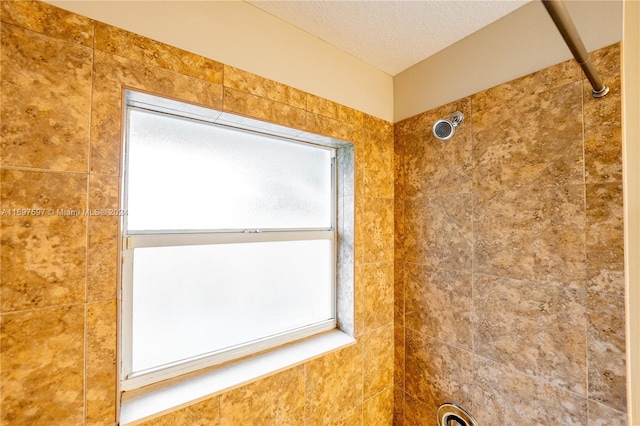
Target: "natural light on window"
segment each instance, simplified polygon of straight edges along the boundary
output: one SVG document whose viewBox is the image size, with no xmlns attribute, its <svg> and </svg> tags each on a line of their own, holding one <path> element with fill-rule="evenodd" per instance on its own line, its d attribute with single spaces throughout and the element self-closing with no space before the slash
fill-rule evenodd
<svg viewBox="0 0 640 426">
<path fill-rule="evenodd" d="M 146 102 L 128 102 L 126 110 L 125 161 L 123 208 L 128 212 L 123 221 L 122 316 L 122 389 L 127 390 L 291 342 L 336 327 L 337 200 L 336 185 L 336 147 L 312 144 L 306 141 L 236 128 L 191 112 L 199 107 L 187 106 L 181 112 L 179 103 L 170 100 L 172 109 Z"/>
</svg>

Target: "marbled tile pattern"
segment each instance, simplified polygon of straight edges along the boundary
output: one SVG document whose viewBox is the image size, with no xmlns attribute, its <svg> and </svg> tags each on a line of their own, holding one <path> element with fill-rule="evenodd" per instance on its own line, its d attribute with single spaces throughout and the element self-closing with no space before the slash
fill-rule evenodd
<svg viewBox="0 0 640 426">
<path fill-rule="evenodd" d="M 262 380 L 225 393 L 220 398 L 220 419 L 222 424 L 231 426 L 271 424 L 277 425 L 300 424 L 304 422 L 304 366 L 299 366 Z"/>
<path fill-rule="evenodd" d="M 588 395 L 591 400 L 597 401 L 617 410 L 626 412 L 626 372 L 625 349 L 625 309 L 623 297 L 604 295 L 590 292 L 588 298 L 588 348 L 587 361 L 589 369 L 589 384 Z"/>
<path fill-rule="evenodd" d="M 475 274 L 473 305 L 475 309 L 474 348 L 475 353 L 527 374 L 541 378 L 553 385 L 583 395 L 586 391 L 586 337 L 584 333 L 576 333 L 575 329 L 581 329 L 586 322 L 586 292 L 543 283 L 507 279 Z"/>
<path fill-rule="evenodd" d="M 393 216 L 394 211 L 393 206 L 393 199 L 387 198 L 381 198 L 367 197 L 364 202 L 364 216 L 362 220 L 360 229 L 363 235 L 364 253 L 364 259 L 365 263 L 392 261 L 394 257 L 393 226 L 394 221 Z"/>
<path fill-rule="evenodd" d="M 305 398 L 305 419 L 308 424 L 323 424 L 333 418 L 337 418 L 351 410 L 362 402 L 363 385 L 362 362 L 362 344 L 356 344 L 311 361 L 306 364 Z"/>
<path fill-rule="evenodd" d="M 364 361 L 363 368 L 364 399 L 370 398 L 387 388 L 393 382 L 394 362 L 394 328 L 392 323 L 372 331 L 366 333 L 363 339 L 363 357 Z"/>
<path fill-rule="evenodd" d="M 510 369 L 505 366 L 478 357 L 474 358 L 474 406 L 473 415 L 481 425 L 500 424 L 516 424 L 529 426 L 548 425 L 563 425 L 570 426 L 587 425 L 587 400 L 568 392 L 563 391 L 549 384 Z"/>
<path fill-rule="evenodd" d="M 441 342 L 411 330 L 407 329 L 406 336 L 406 392 L 427 404 L 428 409 L 434 413 L 439 405 L 445 402 L 454 401 L 463 406 L 471 406 L 472 400 L 473 374 L 472 375 L 473 358 L 471 353 L 445 344 Z"/>
<path fill-rule="evenodd" d="M 405 324 L 407 328 L 458 347 L 471 351 L 473 344 L 472 337 L 472 285 L 471 274 L 465 271 L 459 271 L 438 269 L 432 270 L 422 265 L 412 264 L 406 264 L 406 295 Z"/>
<path fill-rule="evenodd" d="M 30 209 L 40 213 L 25 215 L 11 214 L 3 217 L 0 226 L 2 233 L 2 251 L 0 256 L 2 271 L 2 312 L 84 302 L 85 293 L 86 235 L 86 219 L 81 212 L 86 208 L 86 176 L 81 174 L 11 170 L 4 169 L 0 174 L 2 207 L 8 211 Z"/>
<path fill-rule="evenodd" d="M 470 194 L 458 194 L 449 196 L 434 196 L 405 199 L 404 217 L 405 239 L 404 244 L 405 260 L 412 263 L 423 264 L 427 266 L 451 269 L 467 269 L 471 267 L 472 255 L 472 202 Z"/>
<path fill-rule="evenodd" d="M 551 282 L 578 288 L 584 287 L 586 261 L 584 252 L 585 234 L 584 187 L 575 185 L 542 189 L 511 190 L 492 192 L 480 192 L 474 195 L 474 267 L 476 272 L 510 278 Z"/>
<path fill-rule="evenodd" d="M 40 1 L 1 1 L 0 6 L 0 16 L 3 23 L 11 24 L 55 38 L 74 42 L 89 47 L 93 47 L 94 31 L 94 22 L 88 18 L 75 14 Z"/>
<path fill-rule="evenodd" d="M 306 114 L 304 110 L 299 108 L 293 107 L 287 104 L 278 102 L 255 95 L 233 89 L 225 88 L 224 93 L 224 109 L 231 112 L 256 118 L 296 128 L 304 128 L 306 118 Z"/>
<path fill-rule="evenodd" d="M 83 423 L 83 350 L 84 314 L 82 305 L 71 306 L 25 311 L 2 315 L 0 334 L 0 361 L 2 368 L 0 375 L 2 385 L 1 404 L 2 402 L 1 421 L 2 425 L 40 425 L 63 424 L 74 425 Z"/>
<path fill-rule="evenodd" d="M 1 165 L 41 168 L 70 171 L 86 171 L 89 145 L 92 50 L 82 45 L 49 37 L 11 25 L 1 25 L 1 66 L 2 88 L 0 99 L 0 109 L 2 145 Z"/>
<path fill-rule="evenodd" d="M 371 398 L 364 403 L 363 412 L 363 426 L 374 425 L 391 425 L 393 421 L 393 406 L 394 402 L 393 395 L 393 388 L 389 387 Z"/>
<path fill-rule="evenodd" d="M 86 389 L 86 416 L 87 424 L 95 425 L 116 423 L 116 402 L 114 397 L 117 393 L 116 385 L 118 376 L 117 363 L 117 336 L 112 324 L 117 323 L 118 311 L 116 300 L 106 302 L 90 304 L 86 308 L 87 334 L 86 362 L 87 366 Z"/>
<path fill-rule="evenodd" d="M 628 421 L 626 413 L 614 410 L 601 404 L 591 401 L 588 402 L 589 417 L 588 426 L 598 426 L 621 425 L 627 425 Z"/>
<path fill-rule="evenodd" d="M 623 202 L 622 182 L 614 183 L 586 184 L 586 216 L 587 220 L 586 247 L 589 291 L 611 294 L 624 297 L 625 286 L 624 281 L 624 231 L 623 212 L 620 208 Z"/>
<path fill-rule="evenodd" d="M 475 190 L 501 190 L 531 187 L 541 188 L 549 186 L 576 184 L 583 183 L 582 104 L 582 86 L 580 82 L 571 84 L 519 99 L 515 102 L 500 103 L 492 108 L 482 109 L 474 108 L 473 117 L 473 182 Z"/>
<path fill-rule="evenodd" d="M 621 163 L 620 45 L 614 45 L 591 53 L 594 64 L 612 90 L 605 99 L 593 99 L 590 86 L 573 59 L 415 116 L 395 124 L 395 309 L 396 359 L 394 376 L 396 425 L 431 425 L 438 402 L 428 391 L 447 395 L 446 388 L 461 379 L 446 377 L 467 353 L 467 367 L 472 376 L 467 383 L 470 395 L 456 395 L 457 401 L 470 410 L 481 424 L 623 425 L 626 421 L 625 380 L 624 283 Z M 437 148 L 430 133 L 434 121 L 462 109 L 466 118 L 447 145 Z"/>
<path fill-rule="evenodd" d="M 364 321 L 365 331 L 373 330 L 393 322 L 393 294 L 394 290 L 393 283 L 393 262 L 385 262 L 383 263 L 371 263 L 362 266 L 362 284 L 364 287 Z"/>
</svg>

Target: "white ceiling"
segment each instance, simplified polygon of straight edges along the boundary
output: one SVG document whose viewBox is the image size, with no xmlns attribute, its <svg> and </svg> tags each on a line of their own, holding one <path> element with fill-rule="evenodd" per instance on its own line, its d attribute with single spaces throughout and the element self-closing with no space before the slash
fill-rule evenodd
<svg viewBox="0 0 640 426">
<path fill-rule="evenodd" d="M 510 13 L 531 0 L 416 0 L 412 1 L 392 0 L 365 1 L 349 0 L 327 1 L 279 1 L 260 0 L 246 2 L 283 20 L 393 76 Z"/>
</svg>

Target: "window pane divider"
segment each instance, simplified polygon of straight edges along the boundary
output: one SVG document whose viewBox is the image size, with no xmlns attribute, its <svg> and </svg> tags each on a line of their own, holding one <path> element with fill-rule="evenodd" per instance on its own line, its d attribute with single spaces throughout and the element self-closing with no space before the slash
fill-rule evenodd
<svg viewBox="0 0 640 426">
<path fill-rule="evenodd" d="M 246 230 L 251 232 L 242 231 L 234 232 L 170 233 L 136 234 L 129 234 L 125 236 L 123 246 L 126 249 L 131 249 L 147 247 L 160 247 L 194 245 L 227 244 L 268 242 L 287 241 L 295 241 L 333 239 L 335 235 L 335 230 L 298 230 L 270 231 Z"/>
</svg>

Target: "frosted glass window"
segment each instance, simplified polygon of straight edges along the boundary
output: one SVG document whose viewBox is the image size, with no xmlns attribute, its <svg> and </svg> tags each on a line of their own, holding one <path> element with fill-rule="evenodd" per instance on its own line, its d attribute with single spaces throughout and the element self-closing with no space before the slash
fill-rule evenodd
<svg viewBox="0 0 640 426">
<path fill-rule="evenodd" d="M 232 347 L 248 342 L 331 319 L 333 315 L 331 281 L 331 246 L 328 240 L 149 248 L 136 249 L 133 280 L 133 373 Z"/>
<path fill-rule="evenodd" d="M 337 202 L 336 185 L 336 141 L 325 138 L 322 146 L 308 137 L 300 141 L 220 124 L 220 112 L 195 106 L 182 107 L 179 103 L 146 95 L 137 97 L 127 93 L 128 102 L 126 119 L 123 206 L 128 213 L 123 219 L 122 308 L 122 353 L 121 388 L 125 391 L 280 346 L 336 327 Z M 241 126 L 243 120 L 229 121 L 231 114 L 225 114 L 225 123 Z"/>
<path fill-rule="evenodd" d="M 328 228 L 332 226 L 331 217 L 332 202 L 331 195 L 331 150 L 278 139 L 264 135 L 198 121 L 141 110 L 131 109 L 129 114 L 128 171 L 128 230 L 240 229 L 285 228 Z"/>
</svg>

